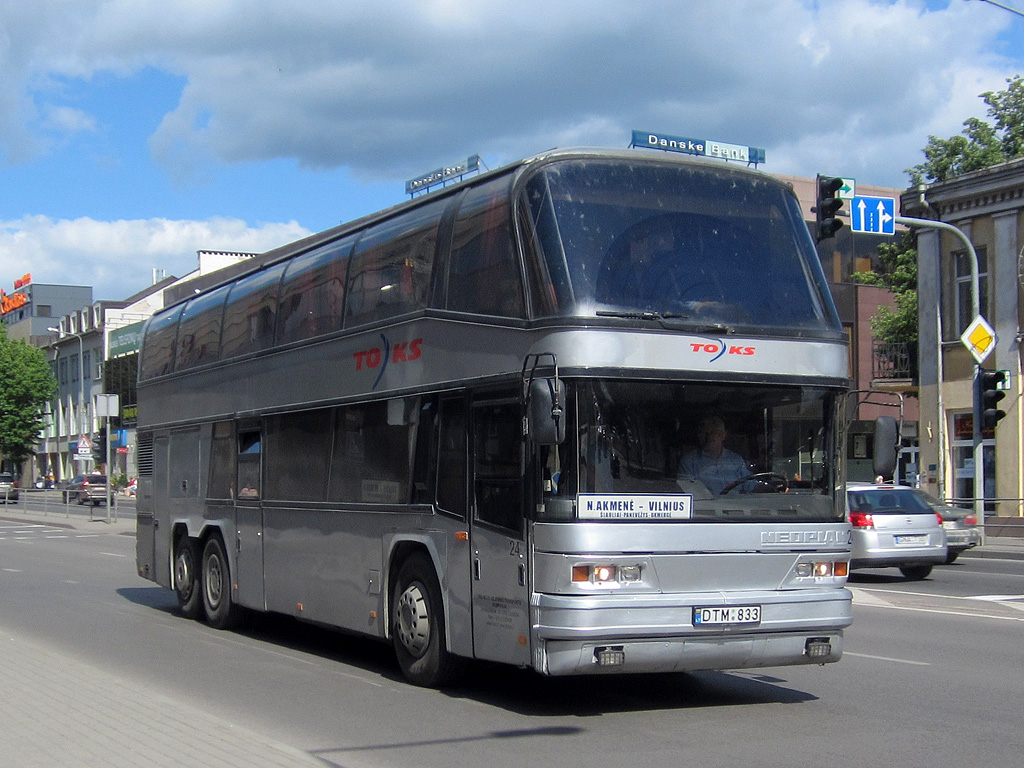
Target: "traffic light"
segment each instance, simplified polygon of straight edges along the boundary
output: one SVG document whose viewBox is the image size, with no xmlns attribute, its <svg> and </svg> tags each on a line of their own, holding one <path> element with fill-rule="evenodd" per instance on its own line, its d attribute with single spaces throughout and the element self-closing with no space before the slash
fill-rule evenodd
<svg viewBox="0 0 1024 768">
<path fill-rule="evenodd" d="M 816 215 L 816 242 L 835 236 L 836 232 L 845 224 L 837 217 L 843 204 L 843 200 L 837 197 L 837 192 L 846 184 L 842 178 L 825 176 L 818 174 L 816 184 L 817 197 L 814 211 Z"/>
<path fill-rule="evenodd" d="M 105 464 L 106 460 L 107 440 L 107 431 L 105 427 L 100 427 L 99 431 L 95 434 L 93 444 L 93 458 L 94 464 L 98 466 Z"/>
<path fill-rule="evenodd" d="M 1005 412 L 997 407 L 999 402 L 1006 396 L 1003 388 L 1007 381 L 1007 370 L 980 370 L 977 379 L 975 413 L 979 416 L 982 429 L 993 429 L 1000 420 L 1006 416 Z"/>
</svg>

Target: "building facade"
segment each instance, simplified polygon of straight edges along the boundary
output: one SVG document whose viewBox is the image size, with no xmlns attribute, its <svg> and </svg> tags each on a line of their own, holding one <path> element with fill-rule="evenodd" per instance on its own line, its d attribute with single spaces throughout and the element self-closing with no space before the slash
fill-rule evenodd
<svg viewBox="0 0 1024 768">
<path fill-rule="evenodd" d="M 904 216 L 943 221 L 960 229 L 972 243 L 978 258 L 979 312 L 995 330 L 995 344 L 981 367 L 1009 372 L 1010 387 L 1000 405 L 1007 415 L 993 428 L 982 433 L 983 458 L 980 470 L 973 463 L 973 380 L 976 361 L 960 338 L 973 319 L 970 255 L 956 234 L 922 227 L 918 236 L 919 358 L 920 374 L 922 487 L 937 496 L 960 500 L 972 499 L 977 478 L 982 478 L 987 516 L 1015 518 L 1024 517 L 1021 461 L 1024 436 L 1021 406 L 1022 275 L 1024 271 L 1024 158 L 907 191 L 901 199 Z"/>
</svg>

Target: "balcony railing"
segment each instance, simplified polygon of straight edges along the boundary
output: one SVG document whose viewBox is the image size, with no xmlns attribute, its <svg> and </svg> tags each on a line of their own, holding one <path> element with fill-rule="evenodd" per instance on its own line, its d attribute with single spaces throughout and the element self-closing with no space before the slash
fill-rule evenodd
<svg viewBox="0 0 1024 768">
<path fill-rule="evenodd" d="M 873 355 L 872 378 L 877 386 L 898 386 L 910 388 L 918 386 L 918 366 L 917 343 L 877 342 L 873 342 Z"/>
</svg>

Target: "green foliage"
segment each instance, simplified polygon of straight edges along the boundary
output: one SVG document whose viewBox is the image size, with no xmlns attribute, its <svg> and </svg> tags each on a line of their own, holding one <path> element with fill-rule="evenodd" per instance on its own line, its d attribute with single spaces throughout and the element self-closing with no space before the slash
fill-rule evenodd
<svg viewBox="0 0 1024 768">
<path fill-rule="evenodd" d="M 0 325 L 0 454 L 18 465 L 32 455 L 43 422 L 42 417 L 43 407 L 56 391 L 57 386 L 43 352 L 20 341 L 12 341 L 7 337 L 6 326 Z"/>
<path fill-rule="evenodd" d="M 912 231 L 905 231 L 897 242 L 880 245 L 878 251 L 879 270 L 853 274 L 852 279 L 856 282 L 888 288 L 894 293 L 896 310 L 881 306 L 871 320 L 872 334 L 878 341 L 896 343 L 916 343 L 918 338 L 917 267 L 916 239 Z"/>
<path fill-rule="evenodd" d="M 924 150 L 925 161 L 907 170 L 914 184 L 946 180 L 1002 162 L 1024 156 L 1024 77 L 1018 75 L 1007 80 L 1008 86 L 1004 91 L 990 91 L 979 94 L 988 107 L 988 116 L 994 121 L 994 125 L 974 117 L 965 120 L 963 133 L 944 139 L 931 135 Z"/>
</svg>

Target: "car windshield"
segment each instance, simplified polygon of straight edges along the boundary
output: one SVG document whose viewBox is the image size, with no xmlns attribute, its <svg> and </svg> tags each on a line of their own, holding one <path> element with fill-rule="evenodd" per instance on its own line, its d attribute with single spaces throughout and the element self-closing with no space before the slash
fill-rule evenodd
<svg viewBox="0 0 1024 768">
<path fill-rule="evenodd" d="M 882 489 L 866 489 L 850 490 L 848 494 L 850 511 L 877 513 L 933 514 L 934 510 L 910 488 L 886 488 Z"/>
</svg>

